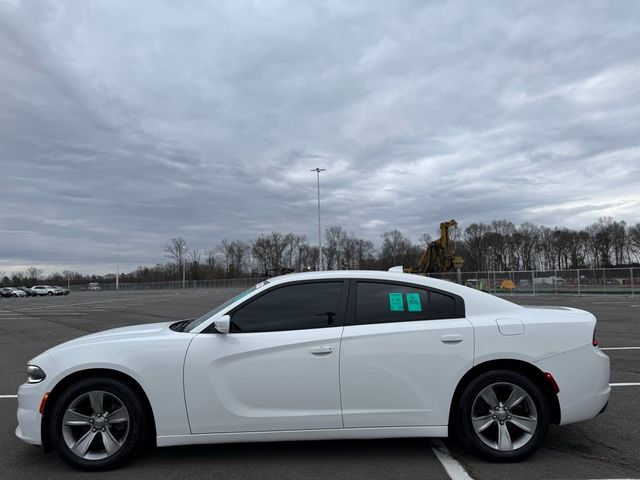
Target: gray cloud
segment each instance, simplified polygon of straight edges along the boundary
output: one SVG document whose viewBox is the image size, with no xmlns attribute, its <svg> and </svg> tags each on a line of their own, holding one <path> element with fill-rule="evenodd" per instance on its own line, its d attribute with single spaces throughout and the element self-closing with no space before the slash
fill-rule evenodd
<svg viewBox="0 0 640 480">
<path fill-rule="evenodd" d="M 319 165 L 328 169 L 323 176 L 323 224 L 339 224 L 376 242 L 383 231 L 397 227 L 414 238 L 452 216 L 463 225 L 497 218 L 581 227 L 604 215 L 640 222 L 640 28 L 637 2 L 326 2 L 314 5 L 290 1 L 258 2 L 22 2 L 0 1 L 0 270 L 21 269 L 34 263 L 47 269 L 113 270 L 115 241 L 121 241 L 122 262 L 129 267 L 163 261 L 162 247 L 171 236 L 182 235 L 196 248 L 208 249 L 223 238 L 249 238 L 266 231 L 292 231 L 315 238 L 315 177 L 309 170 Z"/>
</svg>

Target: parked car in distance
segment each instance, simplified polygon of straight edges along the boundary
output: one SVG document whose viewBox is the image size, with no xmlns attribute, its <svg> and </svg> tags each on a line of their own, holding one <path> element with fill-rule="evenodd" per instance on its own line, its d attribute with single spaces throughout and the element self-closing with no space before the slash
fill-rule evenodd
<svg viewBox="0 0 640 480">
<path fill-rule="evenodd" d="M 92 291 L 96 291 L 100 290 L 100 286 L 99 283 L 94 282 L 90 282 L 92 283 L 89 283 L 87 290 Z"/>
<path fill-rule="evenodd" d="M 27 295 L 27 293 L 20 289 L 15 287 L 7 287 L 15 294 L 12 296 L 19 297 L 26 297 Z"/>
<path fill-rule="evenodd" d="M 591 313 L 573 308 L 530 308 L 451 282 L 394 271 L 329 271 L 283 275 L 260 283 L 196 319 L 124 327 L 93 334 L 54 347 L 27 362 L 27 381 L 18 388 L 17 436 L 27 443 L 52 448 L 69 464 L 87 470 L 117 467 L 154 441 L 158 446 L 237 442 L 458 436 L 469 450 L 493 461 L 520 461 L 533 453 L 543 444 L 550 424 L 569 424 L 593 418 L 604 410 L 609 398 L 609 359 L 599 348 L 595 336 L 596 319 Z"/>
<path fill-rule="evenodd" d="M 12 290 L 8 287 L 4 287 L 0 288 L 0 297 L 3 298 L 13 297 L 16 296 Z"/>
<path fill-rule="evenodd" d="M 47 295 L 51 296 L 56 295 L 61 295 L 62 291 L 58 288 L 47 285 L 37 285 L 33 287 L 30 289 L 38 295 L 43 296 Z"/>
<path fill-rule="evenodd" d="M 1 290 L 0 296 L 5 297 L 26 297 L 27 295 L 25 292 L 17 288 L 13 287 L 3 287 Z"/>
<path fill-rule="evenodd" d="M 55 286 L 53 287 L 63 292 L 60 294 L 65 295 L 69 295 L 70 291 L 68 288 L 59 286 Z"/>
<path fill-rule="evenodd" d="M 26 296 L 36 296 L 37 294 L 32 291 L 31 288 L 24 286 L 20 286 L 22 287 L 16 287 L 23 291 L 28 295 Z"/>
</svg>

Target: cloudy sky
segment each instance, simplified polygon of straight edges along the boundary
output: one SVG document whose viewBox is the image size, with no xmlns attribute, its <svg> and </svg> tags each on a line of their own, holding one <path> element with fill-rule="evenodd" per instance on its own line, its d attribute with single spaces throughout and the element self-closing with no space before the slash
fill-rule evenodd
<svg viewBox="0 0 640 480">
<path fill-rule="evenodd" d="M 191 246 L 205 251 L 224 238 L 249 239 L 264 231 L 292 231 L 316 241 L 316 177 L 309 169 L 322 166 L 323 225 L 341 225 L 358 235 L 378 242 L 383 231 L 397 228 L 415 239 L 422 233 L 435 231 L 439 222 L 453 217 L 464 227 L 472 222 L 506 219 L 580 228 L 607 214 L 634 224 L 640 215 L 640 1 L 554 1 L 547 2 L 303 1 L 39 1 L 0 0 L 0 270 L 8 272 L 36 265 L 48 271 L 66 269 L 106 272 L 114 270 L 116 241 L 120 240 L 123 269 L 165 261 L 161 250 L 172 236 L 184 236 Z"/>
</svg>

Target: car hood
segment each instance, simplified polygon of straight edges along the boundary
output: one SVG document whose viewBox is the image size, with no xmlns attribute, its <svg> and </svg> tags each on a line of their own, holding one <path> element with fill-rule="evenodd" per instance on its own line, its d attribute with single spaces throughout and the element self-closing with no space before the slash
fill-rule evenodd
<svg viewBox="0 0 640 480">
<path fill-rule="evenodd" d="M 91 344 L 122 342 L 160 336 L 169 332 L 174 333 L 167 327 L 176 321 L 164 322 L 131 326 L 116 328 L 83 336 L 63 343 L 47 351 L 51 352 L 77 346 Z"/>
</svg>

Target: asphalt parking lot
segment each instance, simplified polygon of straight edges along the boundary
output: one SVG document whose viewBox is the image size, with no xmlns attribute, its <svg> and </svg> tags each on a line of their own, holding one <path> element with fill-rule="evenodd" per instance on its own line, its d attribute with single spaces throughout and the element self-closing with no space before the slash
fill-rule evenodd
<svg viewBox="0 0 640 480">
<path fill-rule="evenodd" d="M 455 478 L 494 479 L 498 478 L 539 479 L 564 478 L 577 479 L 640 478 L 640 385 L 614 386 L 607 411 L 592 421 L 562 427 L 552 426 L 545 446 L 527 461 L 517 464 L 491 464 L 466 453 L 458 443 L 452 440 L 441 442 L 423 439 L 216 445 L 157 449 L 118 471 L 90 474 L 91 478 L 121 478 L 123 474 L 138 479 L 209 477 L 255 479 L 286 478 L 312 479 L 321 478 L 423 478 L 440 479 Z M 78 478 L 78 474 L 53 455 L 43 455 L 41 449 L 24 444 L 14 437 L 16 400 L 13 396 L 24 379 L 27 361 L 42 351 L 65 340 L 104 329 L 133 324 L 184 319 L 200 315 L 236 293 L 238 289 L 203 289 L 179 291 L 83 292 L 61 297 L 1 299 L 0 304 L 0 360 L 2 368 L 0 379 L 0 479 Z M 572 306 L 590 311 L 598 317 L 598 340 L 611 359 L 611 382 L 615 385 L 640 383 L 640 347 L 640 325 L 640 298 L 618 297 L 514 297 L 507 299 L 523 304 Z M 443 448 L 451 453 L 453 461 L 440 452 Z M 448 474 L 439 458 L 451 469 Z"/>
</svg>

